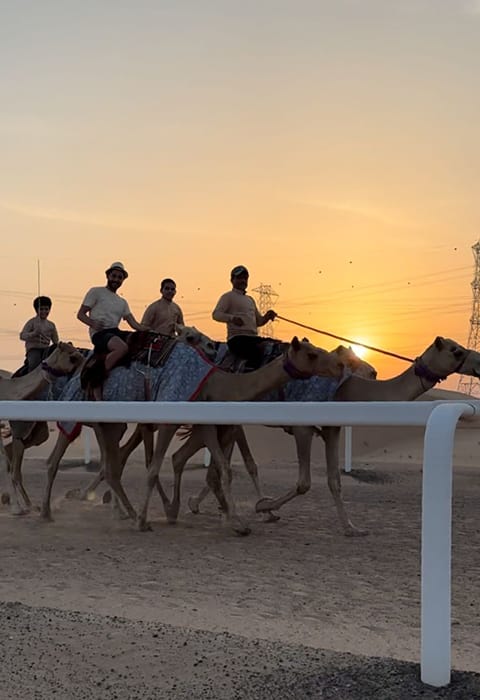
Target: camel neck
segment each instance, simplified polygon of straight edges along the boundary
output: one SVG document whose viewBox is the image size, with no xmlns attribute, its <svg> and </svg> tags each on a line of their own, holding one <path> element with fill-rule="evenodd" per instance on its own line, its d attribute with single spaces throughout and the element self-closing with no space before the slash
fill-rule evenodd
<svg viewBox="0 0 480 700">
<path fill-rule="evenodd" d="M 49 380 L 45 374 L 44 370 L 40 365 L 31 372 L 24 376 L 6 380 L 2 380 L 0 384 L 0 395 L 3 400 L 23 400 L 33 397 L 49 384 Z"/>
<path fill-rule="evenodd" d="M 235 374 L 220 372 L 213 373 L 211 380 L 205 384 L 205 392 L 199 395 L 198 400 L 235 401 L 254 401 L 266 393 L 282 386 L 292 379 L 284 367 L 285 360 L 283 356 L 275 359 L 260 369 L 243 374 Z"/>
<path fill-rule="evenodd" d="M 406 401 L 413 400 L 432 387 L 436 382 L 417 376 L 415 372 L 415 366 L 413 365 L 396 377 L 388 380 L 369 380 L 360 378 L 353 375 L 345 382 L 341 385 L 335 395 L 335 400 L 350 401 Z"/>
</svg>

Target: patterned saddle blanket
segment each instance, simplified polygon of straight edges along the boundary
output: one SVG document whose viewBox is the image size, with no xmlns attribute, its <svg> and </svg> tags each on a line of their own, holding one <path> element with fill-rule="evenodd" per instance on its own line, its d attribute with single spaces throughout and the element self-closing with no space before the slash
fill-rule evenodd
<svg viewBox="0 0 480 700">
<path fill-rule="evenodd" d="M 164 366 L 177 342 L 176 338 L 161 335 L 147 331 L 134 331 L 128 334 L 126 341 L 129 348 L 128 354 L 120 361 L 119 366 L 129 367 L 133 361 L 154 368 Z M 107 377 L 104 363 L 105 355 L 94 351 L 86 361 L 81 372 L 81 385 L 84 390 L 90 390 L 103 385 Z"/>
</svg>

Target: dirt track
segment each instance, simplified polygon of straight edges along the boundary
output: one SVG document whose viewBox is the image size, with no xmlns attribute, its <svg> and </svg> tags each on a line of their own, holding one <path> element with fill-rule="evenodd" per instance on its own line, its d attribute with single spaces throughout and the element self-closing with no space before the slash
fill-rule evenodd
<svg viewBox="0 0 480 700">
<path fill-rule="evenodd" d="M 11 658 L 14 666 L 3 664 L 0 698 L 50 697 L 55 686 L 59 698 L 71 672 L 78 675 L 78 693 L 69 697 L 134 698 L 133 688 L 145 689 L 137 697 L 186 697 L 195 686 L 195 697 L 237 697 L 255 681 L 263 685 L 265 698 L 321 697 L 360 698 L 362 672 L 370 671 L 370 697 L 406 698 L 420 691 L 417 666 L 397 665 L 391 659 L 419 662 L 420 468 L 414 465 L 389 465 L 376 470 L 382 480 L 360 483 L 345 477 L 344 492 L 353 522 L 371 530 L 369 537 L 349 539 L 340 534 L 333 505 L 318 468 L 311 493 L 284 507 L 279 524 L 263 524 L 252 514 L 253 490 L 238 467 L 234 485 L 243 511 L 251 516 L 253 535 L 236 539 L 222 524 L 213 500 L 206 501 L 202 515 L 194 516 L 182 509 L 178 525 L 166 525 L 158 498 L 153 501 L 152 517 L 154 532 L 146 534 L 135 531 L 129 522 L 113 521 L 111 510 L 97 499 L 87 504 L 56 498 L 53 524 L 41 523 L 36 515 L 13 519 L 4 506 L 0 511 L 2 554 L 0 601 L 21 603 L 28 607 L 0 607 L 3 631 L 9 628 L 4 618 L 16 620 L 10 642 L 4 640 L 3 659 Z M 456 468 L 454 481 L 453 618 L 453 666 L 459 670 L 480 672 L 480 622 L 477 615 L 480 572 L 479 480 L 473 468 Z M 295 482 L 295 466 L 288 461 L 272 460 L 261 468 L 266 494 L 279 493 Z M 60 472 L 54 493 L 58 495 L 89 480 L 83 468 Z M 12 670 L 22 656 L 32 659 L 27 677 L 40 694 L 22 694 Z M 463 676 L 445 697 L 480 697 L 479 676 Z M 38 503 L 45 478 L 39 461 L 27 460 L 26 483 Z M 144 474 L 139 462 L 129 468 L 125 483 L 135 505 L 140 501 Z M 203 484 L 205 470 L 191 467 L 186 474 L 184 501 Z M 382 670 L 371 661 L 345 658 L 344 652 L 389 658 Z M 390 695 L 375 695 L 375 682 L 380 689 L 382 675 L 396 679 Z M 336 673 L 345 665 L 356 670 L 347 695 L 341 694 L 342 680 L 351 676 Z M 191 657 L 176 643 L 187 635 L 196 637 Z M 139 635 L 140 660 L 130 649 L 132 636 Z M 333 674 L 339 695 L 326 685 L 322 696 L 320 683 L 332 683 Z M 164 468 L 162 481 L 171 485 L 170 467 Z M 129 659 L 128 679 L 118 674 Z M 95 675 L 102 677 L 102 690 L 95 691 Z M 166 675 L 160 683 L 156 663 L 161 664 Z M 238 662 L 229 658 L 230 650 L 238 649 Z M 26 631 L 31 631 L 28 645 L 21 643 Z M 47 674 L 39 670 L 42 662 L 51 670 Z M 90 663 L 96 665 L 91 677 L 87 674 Z M 48 637 L 61 646 L 48 645 Z M 46 634 L 48 618 L 53 628 Z"/>
</svg>

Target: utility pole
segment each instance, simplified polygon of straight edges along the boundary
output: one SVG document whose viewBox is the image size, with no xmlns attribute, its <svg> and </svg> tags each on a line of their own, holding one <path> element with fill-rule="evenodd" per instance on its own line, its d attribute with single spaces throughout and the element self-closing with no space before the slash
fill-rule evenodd
<svg viewBox="0 0 480 700">
<path fill-rule="evenodd" d="M 261 314 L 264 315 L 268 310 L 273 308 L 278 299 L 279 295 L 272 289 L 271 285 L 261 283 L 258 287 L 253 289 L 252 291 L 257 294 L 258 300 L 258 307 Z M 261 337 L 273 337 L 274 333 L 273 326 L 273 322 L 270 321 L 259 329 Z"/>
<path fill-rule="evenodd" d="M 472 303 L 472 312 L 470 320 L 470 326 L 467 347 L 476 351 L 480 350 L 479 338 L 480 326 L 480 239 L 472 246 L 472 250 L 475 262 L 474 277 L 471 284 L 473 300 Z M 477 378 L 464 375 L 461 374 L 457 390 L 474 396 L 480 396 L 480 383 Z"/>
</svg>

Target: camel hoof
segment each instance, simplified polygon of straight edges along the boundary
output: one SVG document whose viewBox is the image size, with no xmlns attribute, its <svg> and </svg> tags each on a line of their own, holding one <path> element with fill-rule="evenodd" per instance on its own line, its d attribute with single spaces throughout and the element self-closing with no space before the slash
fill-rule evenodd
<svg viewBox="0 0 480 700">
<path fill-rule="evenodd" d="M 102 503 L 104 504 L 108 504 L 111 502 L 112 498 L 112 496 L 111 491 L 107 490 L 105 492 L 102 497 Z"/>
<path fill-rule="evenodd" d="M 28 510 L 18 505 L 12 505 L 10 511 L 11 515 L 16 516 L 23 516 L 28 514 L 29 512 Z"/>
<path fill-rule="evenodd" d="M 53 522 L 54 520 L 52 516 L 50 511 L 44 511 L 42 510 L 40 514 L 40 519 L 45 522 Z"/>
<path fill-rule="evenodd" d="M 369 535 L 369 531 L 367 530 L 351 526 L 351 527 L 345 530 L 344 532 L 345 536 L 350 537 L 361 537 Z"/>
<path fill-rule="evenodd" d="M 150 523 L 142 519 L 138 519 L 138 530 L 141 532 L 149 532 L 153 531 L 153 529 Z"/>
<path fill-rule="evenodd" d="M 196 498 L 190 497 L 188 500 L 188 506 L 190 510 L 193 514 L 198 514 L 200 513 L 198 500 Z"/>
<path fill-rule="evenodd" d="M 230 525 L 234 533 L 240 536 L 248 536 L 251 532 L 251 528 L 239 518 L 235 518 L 231 520 Z"/>
<path fill-rule="evenodd" d="M 270 523 L 277 522 L 281 519 L 280 516 L 275 514 L 271 511 L 268 511 L 264 513 L 263 523 Z"/>
<path fill-rule="evenodd" d="M 4 505 L 9 505 L 10 503 L 11 502 L 9 493 L 3 492 L 1 495 L 1 504 Z"/>
<path fill-rule="evenodd" d="M 258 513 L 268 511 L 266 512 L 271 512 L 272 506 L 274 502 L 272 498 L 271 498 L 266 497 L 261 499 L 256 503 L 255 507 L 255 511 Z"/>
</svg>

